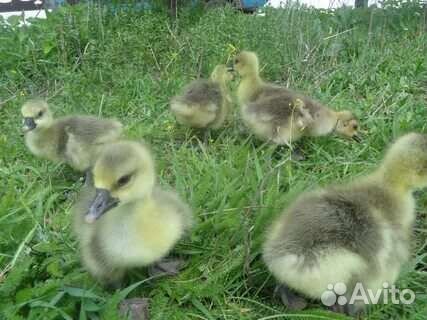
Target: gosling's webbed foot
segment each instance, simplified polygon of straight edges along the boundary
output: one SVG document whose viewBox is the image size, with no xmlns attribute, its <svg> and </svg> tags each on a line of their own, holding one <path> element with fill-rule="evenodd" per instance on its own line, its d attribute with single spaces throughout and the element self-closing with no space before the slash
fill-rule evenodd
<svg viewBox="0 0 427 320">
<path fill-rule="evenodd" d="M 93 176 L 92 171 L 93 170 L 89 169 L 85 171 L 84 182 L 85 185 L 88 186 L 93 186 L 94 182 L 93 181 Z"/>
<path fill-rule="evenodd" d="M 337 301 L 335 304 L 330 307 L 330 310 L 336 313 L 339 313 L 348 315 L 354 317 L 358 319 L 361 315 L 363 313 L 363 309 L 359 307 L 354 304 L 344 303 L 346 304 L 341 304 Z"/>
<path fill-rule="evenodd" d="M 110 291 L 115 291 L 121 288 L 122 286 L 122 282 L 120 281 L 109 281 L 105 283 L 105 289 L 109 290 Z"/>
<path fill-rule="evenodd" d="M 292 148 L 292 149 L 288 146 L 282 145 L 278 145 L 274 151 L 272 156 L 276 159 L 281 159 L 283 158 L 283 154 L 290 150 L 290 159 L 294 161 L 303 161 L 307 159 L 303 152 L 301 148 L 295 147 Z"/>
<path fill-rule="evenodd" d="M 174 276 L 178 275 L 180 270 L 182 269 L 184 265 L 184 261 L 180 259 L 164 259 L 154 264 L 149 267 L 148 272 L 150 277 L 167 276 Z"/>
<path fill-rule="evenodd" d="M 330 307 L 330 310 L 336 313 L 347 314 L 347 307 L 346 303 L 345 305 L 338 304 L 340 303 L 336 303 Z"/>
<path fill-rule="evenodd" d="M 104 274 L 98 278 L 105 288 L 106 289 L 110 291 L 115 291 L 123 287 L 126 283 L 125 284 L 124 271 L 122 270 L 114 270 Z"/>
<path fill-rule="evenodd" d="M 203 145 L 207 146 L 213 142 L 217 140 L 220 134 L 218 130 L 213 130 L 209 128 L 205 128 L 201 129 L 198 129 L 198 133 L 197 136 Z"/>
<path fill-rule="evenodd" d="M 290 310 L 302 310 L 306 308 L 308 303 L 307 302 L 304 298 L 298 295 L 285 285 L 281 284 L 283 285 L 278 285 L 275 290 L 275 294 L 277 294 L 280 298 L 283 304 Z"/>
<path fill-rule="evenodd" d="M 208 145 L 211 139 L 211 133 L 210 131 L 205 129 L 203 133 L 203 143 L 206 145 Z"/>
<path fill-rule="evenodd" d="M 307 159 L 306 157 L 300 148 L 294 148 L 291 152 L 291 160 L 298 161 L 305 161 Z"/>
<path fill-rule="evenodd" d="M 123 300 L 120 304 L 120 314 L 124 319 L 141 320 L 149 320 L 149 299 L 145 298 L 134 298 L 128 299 Z"/>
</svg>

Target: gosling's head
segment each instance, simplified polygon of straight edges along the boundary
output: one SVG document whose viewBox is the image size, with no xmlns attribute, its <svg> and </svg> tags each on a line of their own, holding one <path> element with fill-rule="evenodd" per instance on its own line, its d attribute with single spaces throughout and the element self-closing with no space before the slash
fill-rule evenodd
<svg viewBox="0 0 427 320">
<path fill-rule="evenodd" d="M 233 66 L 234 70 L 238 72 L 241 77 L 243 77 L 253 75 L 258 75 L 259 69 L 259 63 L 257 55 L 253 52 L 246 51 L 242 51 L 234 58 L 234 62 Z"/>
<path fill-rule="evenodd" d="M 385 177 L 409 190 L 426 187 L 427 185 L 427 135 L 416 133 L 410 133 L 401 137 L 395 142 L 392 144 L 385 156 L 382 166 L 385 171 Z"/>
<path fill-rule="evenodd" d="M 41 99 L 33 99 L 29 100 L 22 106 L 21 111 L 23 118 L 23 126 L 22 128 L 24 132 L 28 132 L 35 129 L 49 127 L 53 121 L 53 117 L 51 111 L 50 113 L 49 107 L 46 101 Z"/>
<path fill-rule="evenodd" d="M 335 130 L 338 134 L 347 138 L 350 138 L 358 142 L 361 142 L 361 139 L 359 135 L 358 136 L 359 130 L 359 124 L 357 118 L 349 111 L 343 111 L 337 113 L 337 122 Z"/>
<path fill-rule="evenodd" d="M 104 148 L 96 161 L 92 171 L 93 175 L 93 181 L 96 192 L 95 196 L 85 217 L 87 222 L 93 222 L 111 209 L 119 205 L 125 205 L 137 199 L 143 199 L 151 194 L 155 183 L 155 176 L 154 163 L 151 154 L 147 148 L 138 142 L 123 141 L 109 145 Z"/>
<path fill-rule="evenodd" d="M 210 77 L 212 81 L 216 82 L 220 82 L 225 83 L 229 81 L 233 80 L 233 75 L 230 69 L 225 66 L 226 65 L 220 64 L 215 67 Z"/>
</svg>

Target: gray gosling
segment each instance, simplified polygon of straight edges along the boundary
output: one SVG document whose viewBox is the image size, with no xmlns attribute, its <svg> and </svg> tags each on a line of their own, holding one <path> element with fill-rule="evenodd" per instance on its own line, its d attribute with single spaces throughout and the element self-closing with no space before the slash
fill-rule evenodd
<svg viewBox="0 0 427 320">
<path fill-rule="evenodd" d="M 23 118 L 23 128 L 25 139 L 25 143 L 28 148 L 35 156 L 47 159 L 56 162 L 61 162 L 66 163 L 76 170 L 82 172 L 88 170 L 93 164 L 95 158 L 103 145 L 118 139 L 122 132 L 122 124 L 116 120 L 108 119 L 99 119 L 95 117 L 87 116 L 70 116 L 54 119 L 52 114 L 46 101 L 38 99 L 28 100 L 22 107 L 21 111 Z"/>
<path fill-rule="evenodd" d="M 311 136 L 316 137 L 336 133 L 342 136 L 360 141 L 358 134 L 358 121 L 350 111 L 342 111 L 338 112 L 330 109 L 315 100 L 286 88 L 264 82 L 260 76 L 258 56 L 253 52 L 243 51 L 234 58 L 234 68 L 241 78 L 237 91 L 237 96 L 241 111 L 242 119 L 252 132 L 260 139 L 273 142 L 278 145 L 288 145 L 304 136 Z"/>
<path fill-rule="evenodd" d="M 171 110 L 180 124 L 195 128 L 208 128 L 217 129 L 222 126 L 230 111 L 231 99 L 227 84 L 232 79 L 233 75 L 228 70 L 225 65 L 217 65 L 214 69 L 209 79 L 198 79 L 193 81 L 184 88 L 182 93 L 172 98 L 170 104 Z"/>
<path fill-rule="evenodd" d="M 150 151 L 143 145 L 136 142 L 122 141 L 105 146 L 95 163 L 92 173 L 93 181 L 86 184 L 72 210 L 74 217 L 74 230 L 80 245 L 82 262 L 86 268 L 93 276 L 104 284 L 114 286 L 118 286 L 127 269 L 131 268 L 151 265 L 158 262 L 167 255 L 184 234 L 190 229 L 193 220 L 191 211 L 187 205 L 179 199 L 176 193 L 160 189 L 156 184 L 154 164 Z"/>
<path fill-rule="evenodd" d="M 384 289 L 383 284 L 387 283 L 391 286 L 398 278 L 401 267 L 409 258 L 410 242 L 415 215 L 415 201 L 412 193 L 415 189 L 427 186 L 427 135 L 412 133 L 401 137 L 389 148 L 381 165 L 372 173 L 346 184 L 328 186 L 315 191 L 302 193 L 297 200 L 279 216 L 267 233 L 267 237 L 263 249 L 263 257 L 268 268 L 280 284 L 278 291 L 284 304 L 293 309 L 305 308 L 305 299 L 295 294 L 296 292 L 313 299 L 330 299 L 324 295 L 328 293 L 331 285 L 342 283 L 347 287 L 346 296 L 348 303 L 357 284 L 361 284 L 366 292 L 369 288 L 375 293 Z M 353 303 L 342 306 L 335 304 L 333 310 L 353 315 L 363 312 L 365 305 L 358 300 Z"/>
</svg>

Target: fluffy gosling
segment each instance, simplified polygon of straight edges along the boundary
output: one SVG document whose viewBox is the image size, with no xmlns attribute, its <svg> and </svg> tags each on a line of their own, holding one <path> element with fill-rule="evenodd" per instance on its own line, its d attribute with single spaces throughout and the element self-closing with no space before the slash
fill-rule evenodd
<svg viewBox="0 0 427 320">
<path fill-rule="evenodd" d="M 214 69 L 209 79 L 198 79 L 193 81 L 184 88 L 182 94 L 176 96 L 171 99 L 170 107 L 176 118 L 179 123 L 194 128 L 209 128 L 216 129 L 222 126 L 229 112 L 231 103 L 231 99 L 229 91 L 226 83 L 232 79 L 232 74 L 225 65 L 217 65 Z"/>
<path fill-rule="evenodd" d="M 74 221 L 74 231 L 79 241 L 83 264 L 91 274 L 105 284 L 118 286 L 126 270 L 130 268 L 150 265 L 159 261 L 168 254 L 177 242 L 192 225 L 192 214 L 188 206 L 180 200 L 174 192 L 161 190 L 156 184 L 154 164 L 151 154 L 147 148 L 140 143 L 127 141 L 122 141 L 107 146 L 103 149 L 95 163 L 92 173 L 93 182 L 87 183 L 73 209 Z"/>
<path fill-rule="evenodd" d="M 314 299 L 326 298 L 322 294 L 328 293 L 328 285 L 342 283 L 347 286 L 347 302 L 357 283 L 361 284 L 365 290 L 371 289 L 375 292 L 383 289 L 383 283 L 393 284 L 398 277 L 402 265 L 408 260 L 412 227 L 415 217 L 415 201 L 412 193 L 415 189 L 427 186 L 427 135 L 412 133 L 402 137 L 392 144 L 379 168 L 372 173 L 346 184 L 328 186 L 312 192 L 305 192 L 274 222 L 267 235 L 263 250 L 263 257 L 266 264 L 279 283 L 279 292 L 283 302 L 291 308 L 303 308 L 305 303 L 303 298 L 295 294 L 292 290 Z M 359 301 L 345 306 L 334 305 L 333 310 L 354 314 L 361 312 L 365 305 Z"/>
<path fill-rule="evenodd" d="M 33 99 L 26 102 L 22 107 L 21 111 L 23 118 L 23 129 L 25 138 L 25 142 L 29 150 L 38 157 L 44 158 L 56 162 L 61 162 L 66 163 L 78 171 L 87 171 L 93 164 L 94 160 L 100 149 L 106 143 L 113 142 L 119 138 L 122 132 L 122 124 L 116 120 L 106 119 L 100 119 L 89 116 L 71 116 L 54 119 L 53 115 L 46 101 L 37 99 Z"/>
<path fill-rule="evenodd" d="M 243 120 L 255 135 L 264 140 L 270 141 L 279 145 L 289 145 L 292 141 L 296 141 L 303 136 L 321 136 L 333 133 L 359 141 L 358 130 L 358 121 L 350 111 L 337 112 L 304 95 L 295 92 L 289 89 L 264 82 L 259 73 L 259 63 L 257 55 L 253 52 L 243 51 L 234 58 L 234 68 L 241 78 L 237 91 L 237 96 L 240 106 Z"/>
</svg>

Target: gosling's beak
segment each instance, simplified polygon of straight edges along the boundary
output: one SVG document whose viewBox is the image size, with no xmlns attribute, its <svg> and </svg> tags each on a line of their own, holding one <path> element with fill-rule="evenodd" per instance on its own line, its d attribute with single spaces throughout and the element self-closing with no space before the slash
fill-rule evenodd
<svg viewBox="0 0 427 320">
<path fill-rule="evenodd" d="M 98 189 L 97 187 L 95 196 L 91 203 L 88 211 L 85 216 L 85 221 L 88 223 L 92 223 L 100 217 L 109 210 L 117 206 L 119 202 L 119 200 L 115 198 L 111 197 L 111 195 L 109 191 L 105 189 Z"/>
<path fill-rule="evenodd" d="M 361 143 L 362 141 L 362 139 L 360 135 L 356 134 L 351 138 L 358 143 Z"/>
<path fill-rule="evenodd" d="M 233 61 L 229 61 L 226 66 L 228 72 L 234 72 L 234 65 Z"/>
<path fill-rule="evenodd" d="M 36 128 L 36 124 L 34 120 L 34 118 L 30 117 L 24 117 L 23 128 L 22 128 L 24 132 L 27 132 L 32 130 Z"/>
<path fill-rule="evenodd" d="M 234 69 L 234 65 L 231 61 L 231 63 L 227 64 L 227 68 L 226 69 L 228 73 L 230 76 L 230 80 L 233 81 L 235 80 L 236 76 L 236 70 Z"/>
</svg>

